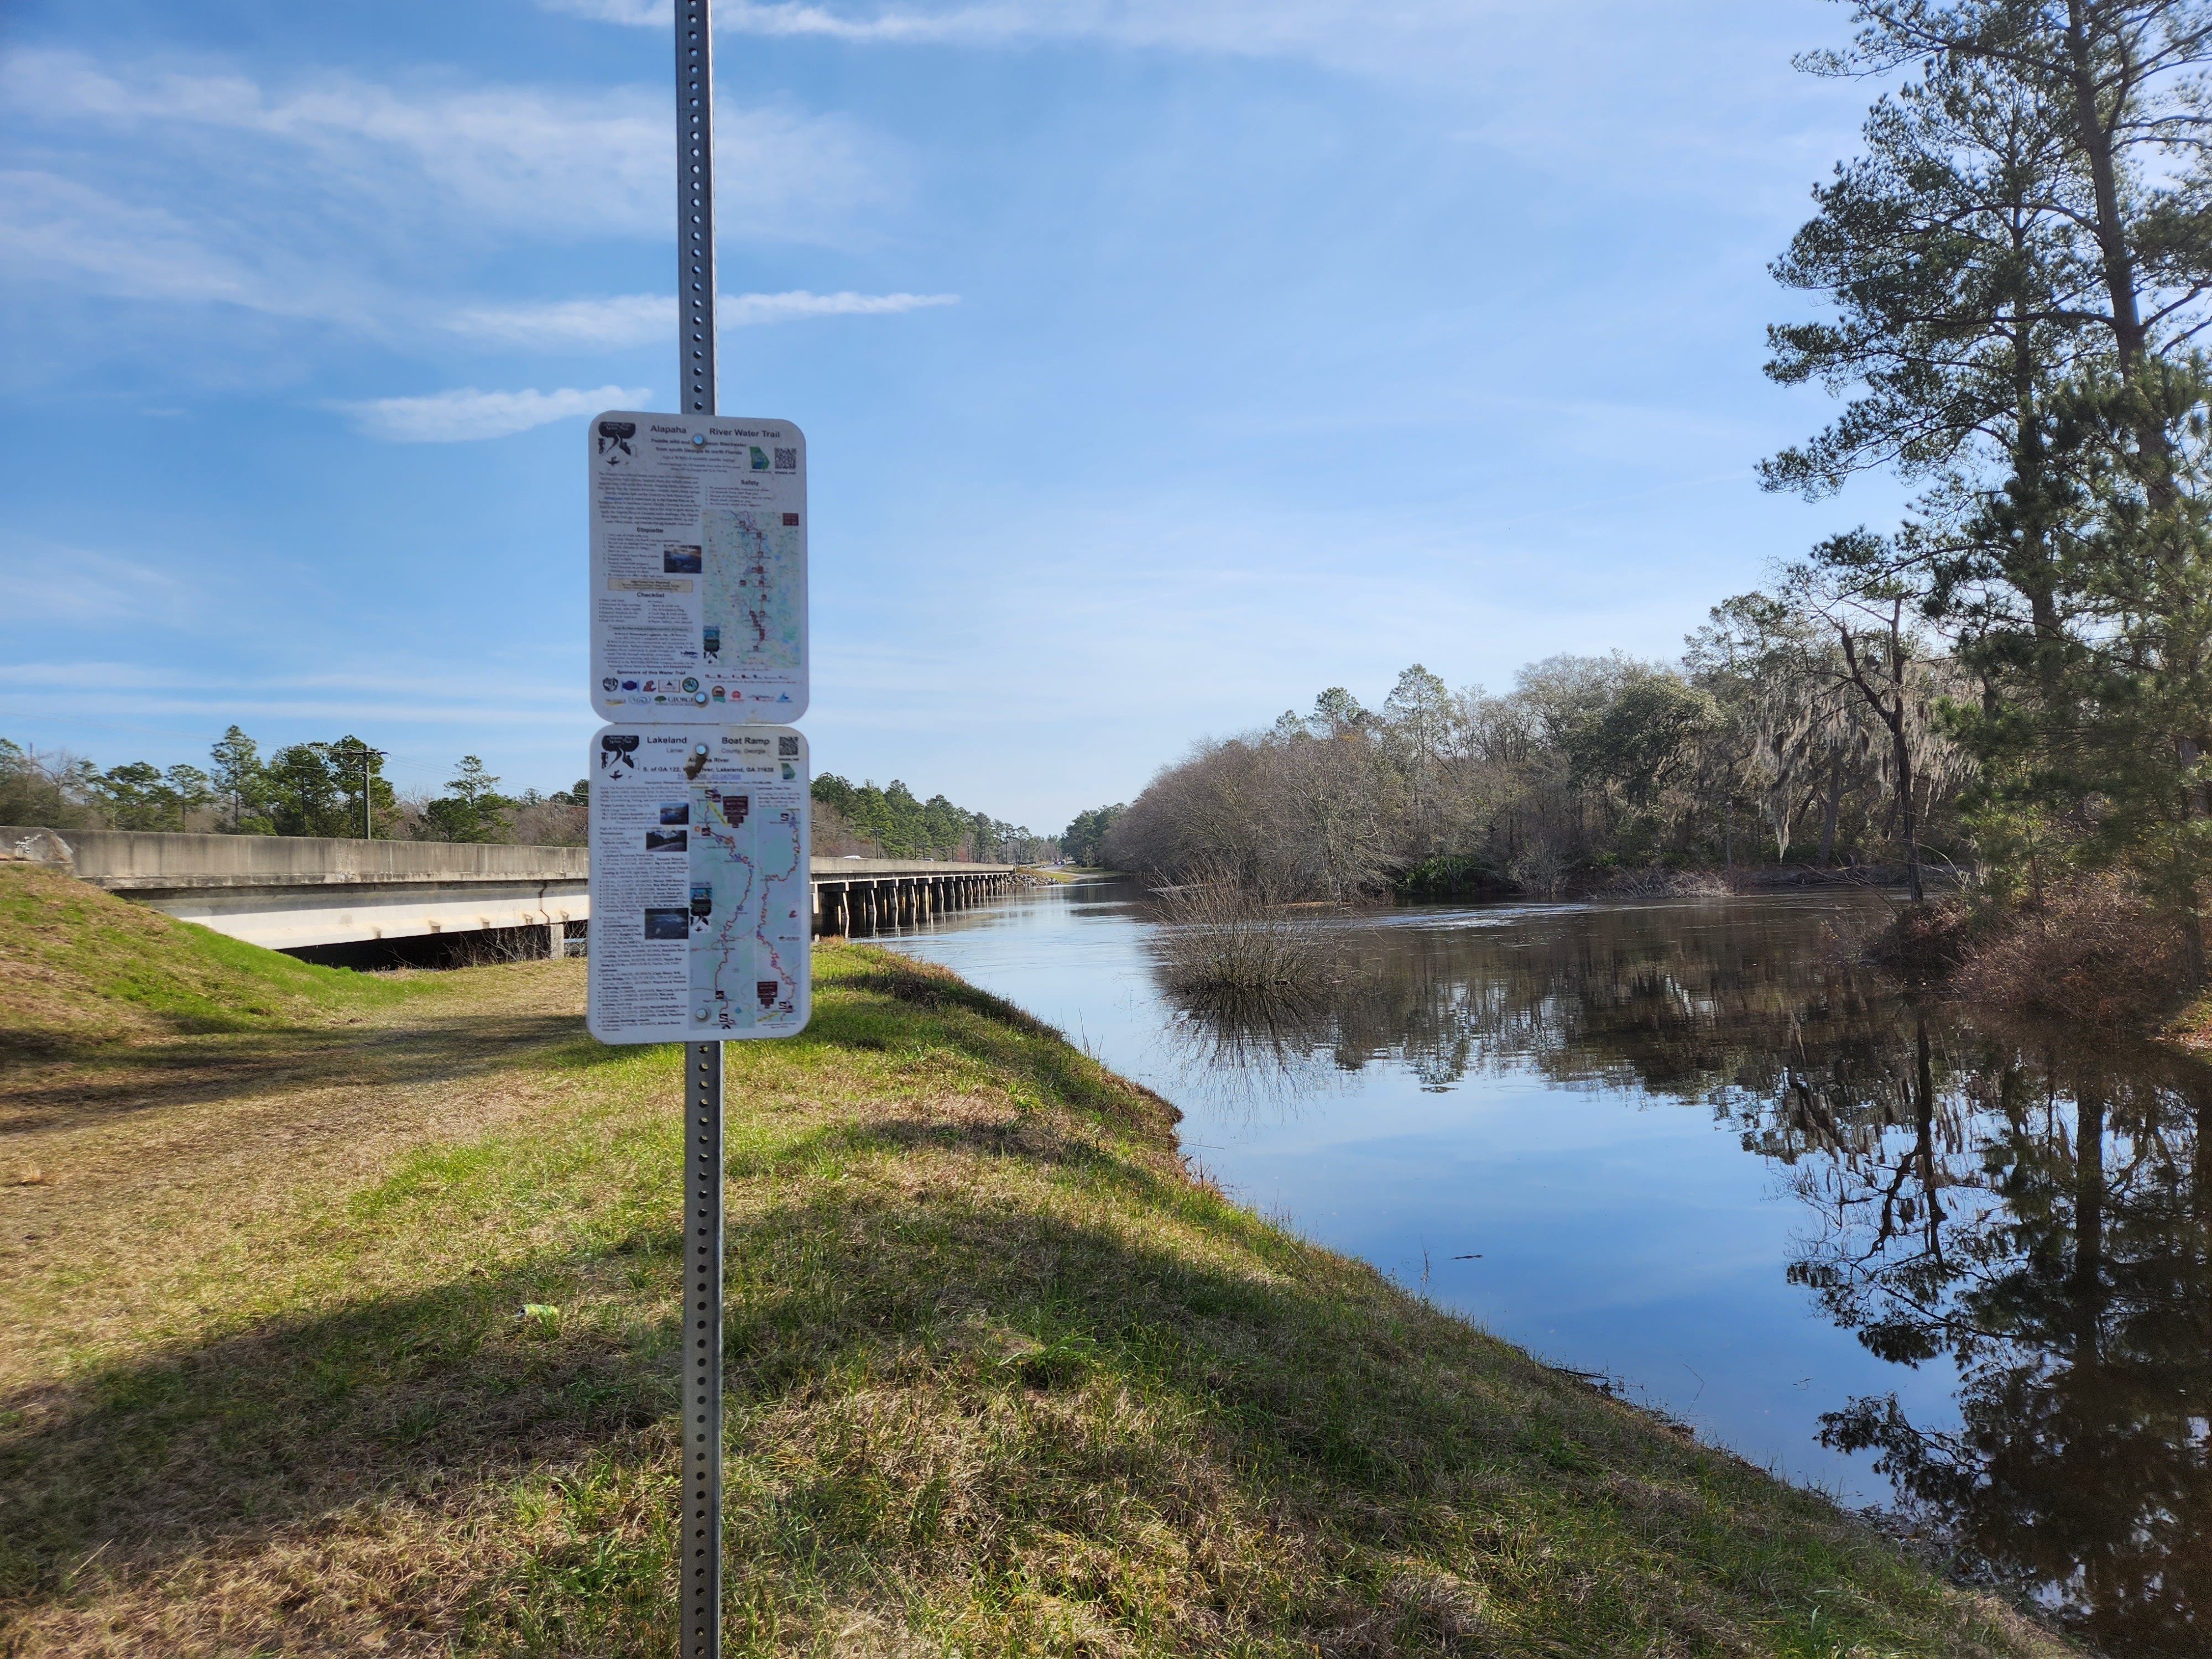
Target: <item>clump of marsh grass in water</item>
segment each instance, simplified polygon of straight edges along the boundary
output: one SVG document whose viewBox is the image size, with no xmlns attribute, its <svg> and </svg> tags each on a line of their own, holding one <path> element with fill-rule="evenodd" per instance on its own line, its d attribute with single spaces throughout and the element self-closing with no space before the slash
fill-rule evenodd
<svg viewBox="0 0 2212 1659">
<path fill-rule="evenodd" d="M 1724 897 L 1732 896 L 1735 889 L 1726 872 L 1692 870 L 1674 870 L 1656 865 L 1640 868 L 1623 869 L 1613 872 L 1596 891 L 1601 896 L 1624 898 L 1671 897 Z"/>
<path fill-rule="evenodd" d="M 1205 862 L 1188 870 L 1181 882 L 1154 888 L 1161 923 L 1150 940 L 1166 986 L 1184 996 L 1265 1006 L 1307 992 L 1328 977 L 1333 956 L 1331 931 L 1317 907 L 1285 904 L 1263 888 L 1246 883 L 1228 866 Z"/>
</svg>

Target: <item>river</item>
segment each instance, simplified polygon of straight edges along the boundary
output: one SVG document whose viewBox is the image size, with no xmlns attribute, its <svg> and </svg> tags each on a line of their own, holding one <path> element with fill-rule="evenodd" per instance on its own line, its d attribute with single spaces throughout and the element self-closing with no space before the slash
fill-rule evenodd
<svg viewBox="0 0 2212 1659">
<path fill-rule="evenodd" d="M 2116 1656 L 2212 1651 L 2212 1067 L 2142 1043 L 2094 1042 L 2067 1030 L 1976 1025 L 1942 1006 L 1917 1006 L 1852 966 L 1849 945 L 1884 914 L 1880 895 L 1405 908 L 1337 919 L 1334 979 L 1304 1007 L 1267 1021 L 1230 1020 L 1181 1005 L 1158 984 L 1147 941 L 1158 924 L 1133 886 L 1101 881 L 1033 890 L 879 939 L 1006 997 L 1179 1105 L 1189 1158 L 1235 1196 L 1562 1366 L 1586 1372 L 1781 1475 L 1905 1517 L 1989 1576 L 2027 1589 Z"/>
</svg>

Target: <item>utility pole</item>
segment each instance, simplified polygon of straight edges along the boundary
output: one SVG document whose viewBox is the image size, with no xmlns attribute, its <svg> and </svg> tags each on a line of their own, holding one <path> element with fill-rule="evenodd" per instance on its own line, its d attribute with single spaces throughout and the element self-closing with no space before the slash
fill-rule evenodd
<svg viewBox="0 0 2212 1659">
<path fill-rule="evenodd" d="M 387 752 L 364 747 L 334 750 L 331 753 L 341 761 L 358 761 L 362 769 L 363 840 L 373 840 L 373 804 L 371 781 L 373 763 L 380 761 L 387 757 Z"/>
<path fill-rule="evenodd" d="M 679 1659 L 720 1659 L 722 1455 L 722 1372 L 724 1211 L 723 1043 L 715 1042 L 686 1043 L 684 1328 L 679 1549 Z M 684 413 L 717 414 L 711 0 L 674 0 L 678 182 L 678 389 Z"/>
</svg>

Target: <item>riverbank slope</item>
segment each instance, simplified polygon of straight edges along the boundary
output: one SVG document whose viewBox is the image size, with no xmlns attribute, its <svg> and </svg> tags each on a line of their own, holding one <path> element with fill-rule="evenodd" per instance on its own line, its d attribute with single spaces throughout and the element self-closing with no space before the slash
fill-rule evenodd
<svg viewBox="0 0 2212 1659">
<path fill-rule="evenodd" d="M 1168 1105 L 954 976 L 863 947 L 819 951 L 815 1024 L 792 1042 L 732 1047 L 730 1071 L 728 1640 L 732 1653 L 2058 1654 L 2071 1650 L 1984 1600 L 1942 1585 L 1826 1504 L 1669 1431 L 1233 1205 L 1182 1165 Z M 600 1048 L 580 1029 L 581 963 L 544 962 L 377 979 L 309 973 L 33 870 L 0 866 L 0 957 L 6 991 L 0 1258 L 0 1647 L 12 1653 L 665 1653 L 672 1641 L 678 1051 Z"/>
</svg>

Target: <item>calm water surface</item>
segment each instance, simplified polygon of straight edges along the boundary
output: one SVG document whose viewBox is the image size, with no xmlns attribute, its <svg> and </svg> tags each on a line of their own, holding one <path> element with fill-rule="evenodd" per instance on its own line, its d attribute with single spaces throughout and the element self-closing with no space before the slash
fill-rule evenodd
<svg viewBox="0 0 2212 1659">
<path fill-rule="evenodd" d="M 1908 1511 L 2126 1656 L 2212 1651 L 2212 1070 L 2142 1044 L 2100 1048 L 2058 1030 L 1976 1029 L 1947 1011 L 1917 1008 L 1852 972 L 1836 941 L 1880 919 L 1880 898 L 1828 896 L 1615 905 L 1402 908 L 1339 922 L 1346 967 L 1310 1008 L 1264 1025 L 1180 1007 L 1154 977 L 1149 912 L 1127 884 L 1093 884 L 1035 891 L 885 940 L 1010 999 L 1180 1104 L 1190 1156 L 1237 1195 L 1562 1365 L 1602 1376 L 1756 1462 L 1845 1499 Z"/>
</svg>

